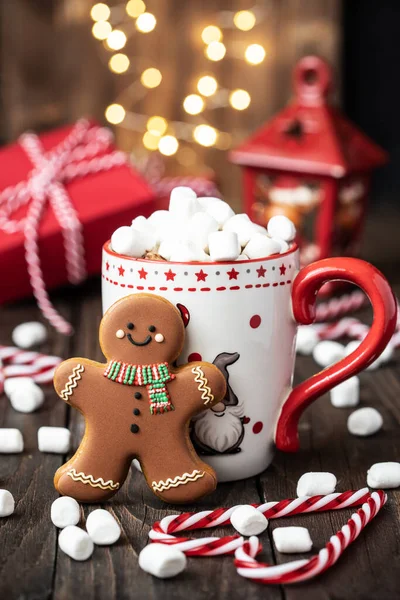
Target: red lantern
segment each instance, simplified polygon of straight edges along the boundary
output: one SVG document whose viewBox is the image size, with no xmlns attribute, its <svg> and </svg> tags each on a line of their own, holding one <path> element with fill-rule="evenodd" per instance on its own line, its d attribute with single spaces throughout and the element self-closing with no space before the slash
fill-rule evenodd
<svg viewBox="0 0 400 600">
<path fill-rule="evenodd" d="M 326 102 L 331 83 L 331 71 L 327 63 L 313 55 L 300 60 L 294 70 L 294 100 L 245 142 L 231 153 L 230 157 L 233 162 L 244 167 L 244 193 L 246 210 L 254 220 L 264 225 L 275 214 L 285 214 L 296 224 L 301 251 L 302 264 L 333 255 L 356 254 L 364 221 L 371 171 L 387 161 L 387 154 L 360 131 L 336 109 Z"/>
</svg>

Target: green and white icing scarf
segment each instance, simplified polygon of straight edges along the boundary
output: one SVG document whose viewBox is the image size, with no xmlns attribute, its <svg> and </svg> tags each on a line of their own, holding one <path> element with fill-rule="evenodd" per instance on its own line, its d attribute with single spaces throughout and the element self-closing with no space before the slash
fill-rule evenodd
<svg viewBox="0 0 400 600">
<path fill-rule="evenodd" d="M 174 410 L 166 385 L 170 381 L 177 377 L 172 373 L 170 373 L 168 363 L 156 363 L 148 365 L 137 365 L 121 362 L 123 361 L 110 361 L 103 375 L 111 380 L 124 385 L 135 386 L 146 386 L 150 403 L 150 414 L 160 414 Z"/>
</svg>

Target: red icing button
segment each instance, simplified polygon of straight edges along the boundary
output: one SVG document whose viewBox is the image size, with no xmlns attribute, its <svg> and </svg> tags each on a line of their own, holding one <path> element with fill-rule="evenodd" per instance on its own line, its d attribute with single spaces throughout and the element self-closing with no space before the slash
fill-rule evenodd
<svg viewBox="0 0 400 600">
<path fill-rule="evenodd" d="M 261 317 L 258 315 L 253 315 L 250 320 L 250 326 L 254 329 L 259 327 L 261 323 Z"/>
<path fill-rule="evenodd" d="M 263 423 L 261 422 L 256 422 L 253 427 L 253 433 L 256 434 L 260 433 L 262 431 L 263 427 Z"/>
<path fill-rule="evenodd" d="M 191 353 L 188 357 L 188 362 L 200 361 L 202 360 L 202 356 L 198 353 L 194 352 L 195 353 Z"/>
</svg>

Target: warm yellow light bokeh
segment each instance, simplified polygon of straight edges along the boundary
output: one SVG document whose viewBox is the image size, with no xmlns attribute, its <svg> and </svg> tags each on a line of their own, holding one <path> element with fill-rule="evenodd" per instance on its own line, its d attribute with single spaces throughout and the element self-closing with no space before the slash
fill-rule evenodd
<svg viewBox="0 0 400 600">
<path fill-rule="evenodd" d="M 161 154 L 166 156 L 170 156 L 174 155 L 177 151 L 179 147 L 179 142 L 175 137 L 171 135 L 167 135 L 162 137 L 159 139 L 158 148 Z"/>
<path fill-rule="evenodd" d="M 223 35 L 221 29 L 218 27 L 213 25 L 209 25 L 204 28 L 201 35 L 202 39 L 205 44 L 209 44 L 213 42 L 218 42 L 222 40 Z"/>
<path fill-rule="evenodd" d="M 127 55 L 121 53 L 117 53 L 111 57 L 108 64 L 111 71 L 117 74 L 121 74 L 126 72 L 130 65 L 130 61 Z"/>
<path fill-rule="evenodd" d="M 225 132 L 220 132 L 218 133 L 217 144 L 217 148 L 221 150 L 227 150 L 231 148 L 232 144 L 232 137 L 229 133 Z"/>
<path fill-rule="evenodd" d="M 148 119 L 147 124 L 147 128 L 149 132 L 153 135 L 158 136 L 158 137 L 162 135 L 167 131 L 168 123 L 166 119 L 160 116 L 153 116 Z"/>
<path fill-rule="evenodd" d="M 180 164 L 187 167 L 191 166 L 195 164 L 197 160 L 197 155 L 195 151 L 193 149 L 186 146 L 187 147 L 180 148 L 177 154 L 176 158 L 179 164 Z"/>
<path fill-rule="evenodd" d="M 253 12 L 248 10 L 238 11 L 234 16 L 234 25 L 239 29 L 243 31 L 247 31 L 251 30 L 254 26 L 256 22 L 256 18 Z"/>
<path fill-rule="evenodd" d="M 196 142 L 203 146 L 208 147 L 213 146 L 217 139 L 217 132 L 214 128 L 210 126 L 205 124 L 201 124 L 194 129 L 193 136 Z"/>
<path fill-rule="evenodd" d="M 226 49 L 225 45 L 221 42 L 212 42 L 205 48 L 205 53 L 208 59 L 214 61 L 219 61 L 223 59 L 226 53 Z"/>
<path fill-rule="evenodd" d="M 146 148 L 150 150 L 157 150 L 159 145 L 160 137 L 157 135 L 155 135 L 149 131 L 147 131 L 143 136 L 142 140 L 145 147 Z"/>
<path fill-rule="evenodd" d="M 149 68 L 142 72 L 141 78 L 141 82 L 144 87 L 150 88 L 154 88 L 160 85 L 162 78 L 162 74 L 158 69 L 154 68 Z"/>
<path fill-rule="evenodd" d="M 145 3 L 141 0 L 129 0 L 126 5 L 126 11 L 129 16 L 133 18 L 137 18 L 138 17 L 145 12 L 146 8 L 146 7 Z"/>
<path fill-rule="evenodd" d="M 111 24 L 107 21 L 100 20 L 100 21 L 95 22 L 92 27 L 92 33 L 95 38 L 99 40 L 105 40 L 110 34 L 112 30 Z"/>
<path fill-rule="evenodd" d="M 198 81 L 197 88 L 200 94 L 207 97 L 213 95 L 216 91 L 218 87 L 217 81 L 214 77 L 206 75 L 201 77 Z"/>
<path fill-rule="evenodd" d="M 251 101 L 250 94 L 246 90 L 240 89 L 236 89 L 230 93 L 229 102 L 232 107 L 237 110 L 245 110 L 249 105 Z"/>
<path fill-rule="evenodd" d="M 119 50 L 123 48 L 126 44 L 127 40 L 127 38 L 124 32 L 120 30 L 116 29 L 115 29 L 108 35 L 107 40 L 107 45 L 110 49 L 115 50 Z"/>
<path fill-rule="evenodd" d="M 255 65 L 260 64 L 264 59 L 266 54 L 265 50 L 262 45 L 256 44 L 251 44 L 246 48 L 245 55 L 245 60 L 249 63 Z"/>
<path fill-rule="evenodd" d="M 136 21 L 136 29 L 142 33 L 148 33 L 154 30 L 157 22 L 155 16 L 150 13 L 146 12 L 139 15 Z"/>
<path fill-rule="evenodd" d="M 184 99 L 183 104 L 184 109 L 188 114 L 195 115 L 199 114 L 204 108 L 204 100 L 199 95 L 195 94 L 190 94 Z"/>
<path fill-rule="evenodd" d="M 125 110 L 122 105 L 115 103 L 108 106 L 105 112 L 105 116 L 108 122 L 112 124 L 117 124 L 121 123 L 124 119 L 126 114 Z"/>
<path fill-rule="evenodd" d="M 111 12 L 109 7 L 107 4 L 103 3 L 98 3 L 94 5 L 93 6 L 90 13 L 91 17 L 94 21 L 104 21 L 108 20 L 109 17 Z"/>
</svg>

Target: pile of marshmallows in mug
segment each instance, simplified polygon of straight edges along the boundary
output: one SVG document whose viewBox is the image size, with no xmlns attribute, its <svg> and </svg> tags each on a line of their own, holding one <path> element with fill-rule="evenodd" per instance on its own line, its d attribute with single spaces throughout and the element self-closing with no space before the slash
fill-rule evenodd
<svg viewBox="0 0 400 600">
<path fill-rule="evenodd" d="M 210 262 L 244 260 L 262 258 L 286 252 L 289 248 L 289 243 L 294 240 L 296 233 L 294 224 L 285 216 L 275 216 L 269 220 L 267 229 L 251 221 L 246 214 L 236 214 L 226 202 L 214 197 L 197 197 L 194 191 L 187 187 L 177 187 L 171 191 L 169 210 L 157 210 L 147 219 L 141 215 L 133 220 L 131 226 L 121 227 L 114 232 L 111 238 L 111 247 L 116 253 L 138 258 L 162 259 L 175 262 Z"/>
</svg>

